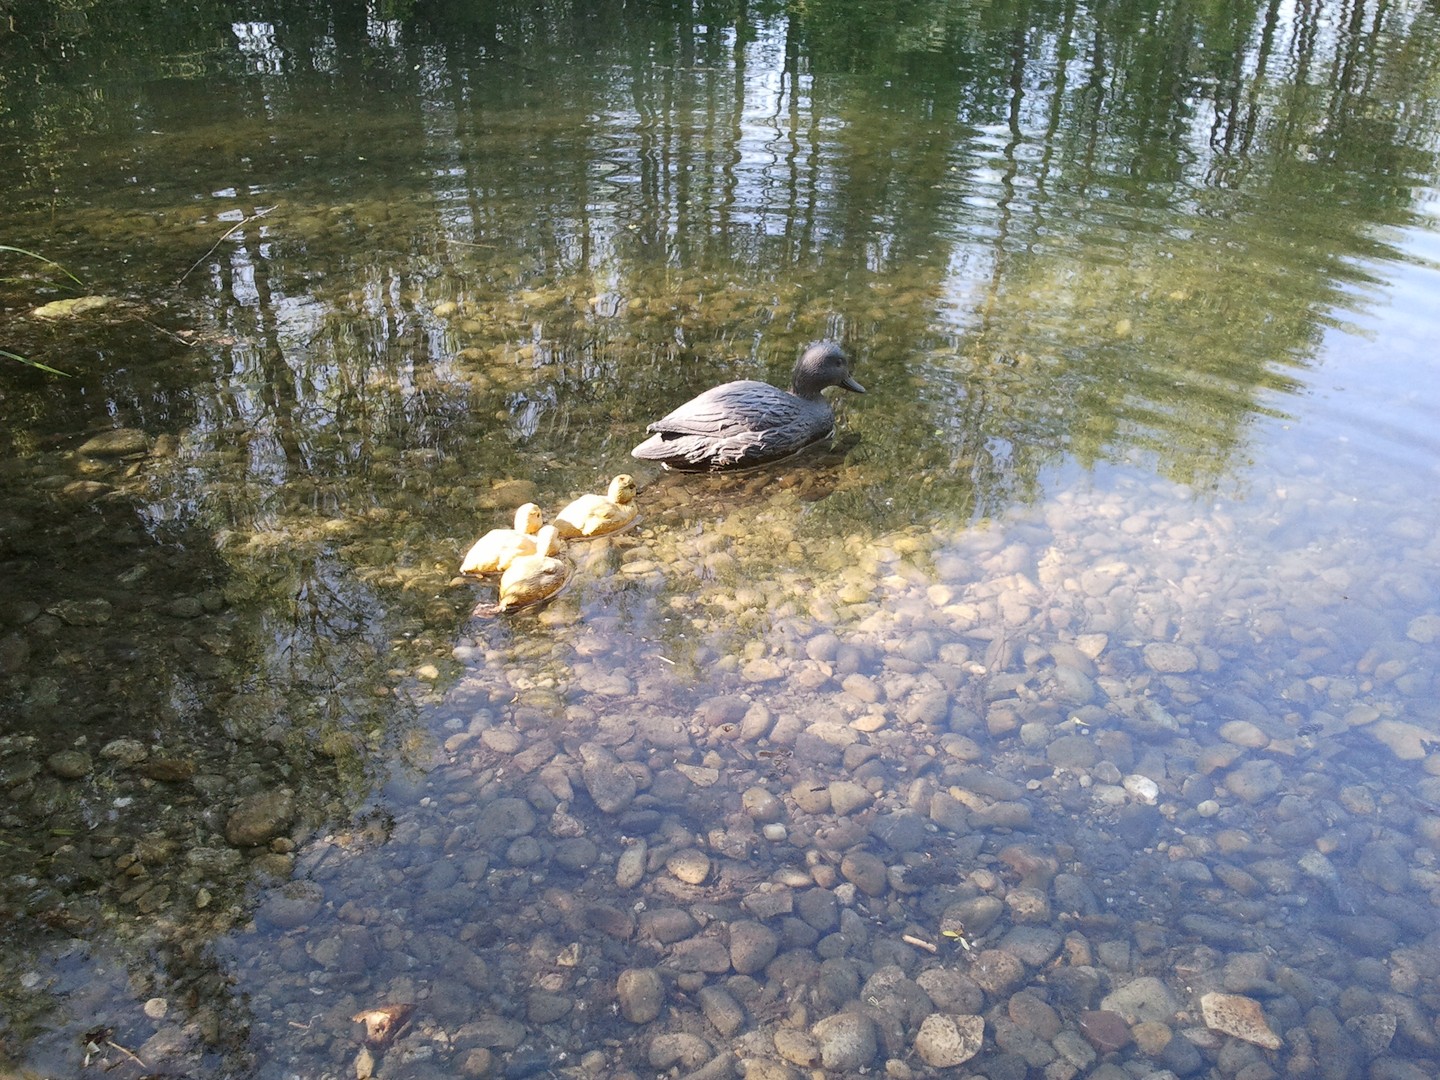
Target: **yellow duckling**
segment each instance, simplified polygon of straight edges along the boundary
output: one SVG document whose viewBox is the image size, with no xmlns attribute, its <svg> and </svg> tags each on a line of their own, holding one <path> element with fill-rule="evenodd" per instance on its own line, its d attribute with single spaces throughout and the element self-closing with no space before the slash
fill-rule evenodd
<svg viewBox="0 0 1440 1080">
<path fill-rule="evenodd" d="M 559 512 L 554 521 L 558 534 L 565 539 L 598 537 L 617 532 L 631 525 L 637 518 L 639 508 L 635 505 L 636 487 L 633 478 L 625 473 L 614 477 L 609 486 L 607 495 L 587 494 L 576 499 Z"/>
<path fill-rule="evenodd" d="M 517 509 L 513 529 L 499 528 L 490 530 L 474 543 L 463 559 L 460 568 L 460 573 L 481 575 L 502 573 L 517 556 L 532 554 L 536 551 L 536 535 L 541 529 L 542 512 L 535 503 L 525 503 Z"/>
<path fill-rule="evenodd" d="M 571 573 L 571 565 L 560 556 L 562 548 L 555 525 L 547 525 L 541 529 L 535 540 L 536 549 L 533 554 L 519 556 L 511 562 L 501 577 L 497 611 L 506 612 L 537 603 L 554 595 L 565 585 Z"/>
</svg>

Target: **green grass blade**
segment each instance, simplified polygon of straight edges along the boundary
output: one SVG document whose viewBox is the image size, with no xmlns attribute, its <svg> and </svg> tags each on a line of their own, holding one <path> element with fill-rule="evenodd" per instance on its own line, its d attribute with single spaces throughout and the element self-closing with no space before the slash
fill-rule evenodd
<svg viewBox="0 0 1440 1080">
<path fill-rule="evenodd" d="M 13 252 L 33 258 L 54 267 L 79 286 L 83 286 L 83 282 L 59 263 L 40 254 L 24 249 L 10 245 L 0 244 L 0 251 Z"/>
<path fill-rule="evenodd" d="M 8 358 L 49 373 L 66 377 L 73 377 L 71 374 L 45 364 L 0 348 L 0 356 Z"/>
</svg>

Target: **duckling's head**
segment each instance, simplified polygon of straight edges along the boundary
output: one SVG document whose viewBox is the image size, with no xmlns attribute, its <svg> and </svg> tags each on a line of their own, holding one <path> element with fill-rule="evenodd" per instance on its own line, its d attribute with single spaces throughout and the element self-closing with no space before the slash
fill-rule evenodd
<svg viewBox="0 0 1440 1080">
<path fill-rule="evenodd" d="M 865 393 L 864 387 L 850 375 L 849 360 L 836 342 L 824 340 L 811 343 L 806 347 L 796 364 L 792 377 L 792 392 L 803 398 L 813 399 L 819 397 L 821 391 L 830 386 L 838 386 L 856 393 Z"/>
<path fill-rule="evenodd" d="M 541 556 L 558 557 L 564 549 L 563 543 L 560 539 L 558 531 L 554 525 L 545 525 L 539 531 L 535 538 L 536 554 Z"/>
<path fill-rule="evenodd" d="M 535 535 L 540 530 L 543 516 L 540 507 L 533 503 L 526 503 L 517 508 L 514 521 L 514 531 L 528 535 Z"/>
<path fill-rule="evenodd" d="M 632 502 L 636 496 L 637 490 L 633 477 L 628 474 L 619 474 L 611 480 L 608 491 L 608 497 L 611 502 L 622 505 Z"/>
</svg>

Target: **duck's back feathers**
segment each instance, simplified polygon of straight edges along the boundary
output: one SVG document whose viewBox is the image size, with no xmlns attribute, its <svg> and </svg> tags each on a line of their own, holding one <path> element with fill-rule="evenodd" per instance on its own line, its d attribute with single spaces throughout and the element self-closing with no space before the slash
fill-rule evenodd
<svg viewBox="0 0 1440 1080">
<path fill-rule="evenodd" d="M 460 573 L 481 575 L 500 573 L 517 557 L 533 553 L 536 549 L 535 536 L 541 528 L 541 511 L 534 503 L 526 503 L 517 509 L 513 529 L 492 529 L 476 541 L 461 560 Z"/>
<path fill-rule="evenodd" d="M 710 388 L 647 427 L 649 432 L 682 435 L 724 435 L 757 428 L 767 423 L 776 422 L 784 423 L 795 414 L 799 398 L 767 383 L 754 380 L 737 380 Z"/>
<path fill-rule="evenodd" d="M 570 563 L 563 558 L 557 531 L 553 525 L 543 527 L 536 538 L 536 548 L 533 553 L 521 556 L 511 562 L 500 579 L 498 603 L 493 611 L 508 612 L 537 603 L 554 595 L 567 583 L 572 570 Z"/>
<path fill-rule="evenodd" d="M 620 474 L 611 481 L 606 495 L 588 494 L 575 499 L 557 514 L 554 524 L 561 539 L 592 538 L 612 534 L 633 525 L 638 515 L 638 508 L 635 504 L 636 488 L 632 477 L 627 474 Z"/>
</svg>

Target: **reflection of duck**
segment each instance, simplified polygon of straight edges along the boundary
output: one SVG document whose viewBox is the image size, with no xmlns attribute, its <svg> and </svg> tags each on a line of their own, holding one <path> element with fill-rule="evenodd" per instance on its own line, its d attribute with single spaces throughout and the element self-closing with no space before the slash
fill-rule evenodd
<svg viewBox="0 0 1440 1080">
<path fill-rule="evenodd" d="M 476 541 L 463 558 L 460 568 L 461 574 L 500 574 L 517 556 L 535 553 L 536 547 L 536 533 L 541 529 L 542 513 L 535 503 L 525 503 L 517 509 L 513 528 L 492 529 Z"/>
<path fill-rule="evenodd" d="M 519 556 L 512 561 L 501 577 L 498 611 L 505 612 L 540 602 L 558 592 L 565 584 L 571 573 L 571 565 L 559 556 L 562 549 L 555 526 L 547 525 L 535 536 L 535 553 Z"/>
<path fill-rule="evenodd" d="M 858 394 L 866 391 L 850 374 L 847 359 L 836 343 L 822 340 L 808 345 L 794 367 L 790 392 L 755 380 L 738 380 L 711 388 L 647 427 L 652 436 L 631 451 L 636 458 L 660 461 L 665 467 L 685 471 L 700 471 L 750 467 L 781 459 L 829 436 L 834 428 L 833 408 L 820 392 L 828 386 L 840 386 Z"/>
<path fill-rule="evenodd" d="M 635 504 L 636 488 L 633 478 L 625 473 L 614 477 L 609 486 L 607 495 L 587 494 L 575 499 L 556 515 L 554 523 L 559 536 L 565 539 L 598 537 L 619 531 L 633 523 L 639 511 Z"/>
</svg>

